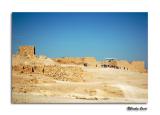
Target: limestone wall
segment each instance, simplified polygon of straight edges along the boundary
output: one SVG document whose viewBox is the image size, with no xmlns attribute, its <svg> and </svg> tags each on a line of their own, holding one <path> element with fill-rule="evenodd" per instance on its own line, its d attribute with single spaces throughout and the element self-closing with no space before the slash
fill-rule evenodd
<svg viewBox="0 0 160 115">
<path fill-rule="evenodd" d="M 104 61 L 103 60 L 102 65 L 108 65 L 108 67 L 113 67 L 117 66 L 117 61 L 113 60 L 111 61 Z"/>
<path fill-rule="evenodd" d="M 104 64 L 109 66 L 105 66 L 108 67 L 112 67 L 120 69 L 133 71 L 140 72 L 146 72 L 145 66 L 143 61 L 135 61 L 129 62 L 125 60 L 114 60 L 110 62 L 109 61 L 105 61 L 101 64 L 104 65 Z"/>
<path fill-rule="evenodd" d="M 117 60 L 117 66 L 122 69 L 127 70 L 131 70 L 131 66 L 132 66 L 128 61 L 124 60 Z"/>
<path fill-rule="evenodd" d="M 60 58 L 52 59 L 55 61 L 62 64 L 82 64 L 82 62 L 81 58 L 72 58 L 66 57 L 64 58 Z"/>
<path fill-rule="evenodd" d="M 63 67 L 55 65 L 42 66 L 38 66 L 22 65 L 15 65 L 17 66 L 12 66 L 12 72 L 15 71 L 19 73 L 30 74 L 36 74 L 49 76 L 54 78 L 54 79 L 66 81 L 82 81 L 83 79 L 84 72 L 81 68 L 77 67 L 73 67 L 71 66 L 67 67 Z"/>
<path fill-rule="evenodd" d="M 96 58 L 92 57 L 84 57 L 78 58 L 80 57 L 75 58 L 71 57 L 57 58 L 52 59 L 55 60 L 52 62 L 52 60 L 42 59 L 40 58 L 39 60 L 35 55 L 35 47 L 33 46 L 20 46 L 19 49 L 18 56 L 16 56 L 14 57 L 12 62 L 13 68 L 14 71 L 18 71 L 24 73 L 36 73 L 53 74 L 51 75 L 55 74 L 50 72 L 60 71 L 59 70 L 63 71 L 63 68 L 61 67 L 54 67 L 54 65 L 52 64 L 50 64 L 54 62 L 54 61 L 59 63 L 62 64 L 70 64 L 83 65 L 87 67 L 109 67 L 119 69 L 135 71 L 140 72 L 146 72 L 147 70 L 145 69 L 144 62 L 142 61 L 137 61 L 129 62 L 125 60 L 119 60 L 101 61 L 97 62 Z M 47 65 L 51 65 L 53 66 L 45 66 L 46 64 L 47 62 Z M 24 65 L 17 65 L 19 64 L 26 64 Z M 46 63 L 41 63 L 41 62 L 45 62 Z M 36 57 L 35 58 L 31 58 L 34 57 Z M 28 57 L 30 58 L 25 58 Z M 16 65 L 18 66 L 13 66 Z M 66 71 L 66 68 L 65 69 Z"/>
<path fill-rule="evenodd" d="M 18 55 L 23 56 L 30 57 L 34 57 L 35 55 L 35 47 L 31 46 L 20 46 L 19 49 Z"/>
<path fill-rule="evenodd" d="M 143 61 L 133 61 L 131 62 L 132 68 L 132 69 L 140 72 L 147 72 L 146 68 L 145 70 L 145 65 Z"/>
<path fill-rule="evenodd" d="M 97 58 L 92 57 L 88 57 L 78 58 L 74 58 L 66 57 L 64 58 L 58 58 L 52 59 L 55 61 L 62 64 L 76 64 L 80 65 L 87 64 L 87 66 L 95 66 L 96 68 L 96 62 L 97 64 L 96 59 Z"/>
<path fill-rule="evenodd" d="M 23 72 L 23 66 L 21 65 L 14 65 L 16 66 L 12 66 L 12 71 Z"/>
</svg>

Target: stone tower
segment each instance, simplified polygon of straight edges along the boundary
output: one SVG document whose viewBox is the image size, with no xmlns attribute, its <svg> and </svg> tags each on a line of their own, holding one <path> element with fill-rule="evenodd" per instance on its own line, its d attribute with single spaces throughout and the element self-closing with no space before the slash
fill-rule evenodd
<svg viewBox="0 0 160 115">
<path fill-rule="evenodd" d="M 21 56 L 30 57 L 34 57 L 35 55 L 35 46 L 20 46 L 19 49 L 19 53 L 17 53 Z"/>
</svg>

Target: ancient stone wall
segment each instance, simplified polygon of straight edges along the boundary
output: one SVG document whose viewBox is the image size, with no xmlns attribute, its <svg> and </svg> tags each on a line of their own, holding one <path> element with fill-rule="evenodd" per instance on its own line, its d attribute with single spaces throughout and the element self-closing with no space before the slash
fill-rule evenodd
<svg viewBox="0 0 160 115">
<path fill-rule="evenodd" d="M 128 61 L 124 60 L 117 60 L 117 66 L 121 69 L 127 70 L 131 70 L 131 66 L 132 66 Z"/>
<path fill-rule="evenodd" d="M 84 72 L 81 68 L 77 67 L 63 67 L 55 65 L 42 66 L 38 66 L 22 65 L 16 66 L 18 65 L 12 67 L 12 71 L 15 71 L 20 73 L 29 74 L 37 74 L 49 76 L 54 78 L 54 79 L 66 81 L 81 81 L 83 80 L 83 76 Z"/>
<path fill-rule="evenodd" d="M 125 60 L 114 60 L 112 61 L 108 62 L 110 61 L 105 61 L 101 64 L 104 65 L 105 63 L 106 67 L 111 67 L 120 69 L 125 70 L 127 70 L 139 72 L 146 72 L 145 65 L 144 67 L 144 62 L 142 61 L 137 61 L 129 62 Z"/>
<path fill-rule="evenodd" d="M 62 64 L 81 64 L 82 62 L 81 58 L 72 58 L 66 57 L 64 58 L 60 58 L 52 59 L 55 61 Z"/>
<path fill-rule="evenodd" d="M 14 65 L 16 66 L 12 66 L 12 71 L 23 72 L 23 66 L 21 65 Z"/>
<path fill-rule="evenodd" d="M 118 66 L 119 66 L 128 70 L 140 72 L 146 72 L 145 66 L 143 61 L 134 61 L 130 62 L 126 61 L 116 61 L 118 62 Z"/>
<path fill-rule="evenodd" d="M 26 66 L 23 66 L 23 70 L 22 73 L 27 73 L 28 74 L 33 72 L 33 67 L 28 65 L 24 65 Z"/>
<path fill-rule="evenodd" d="M 65 57 L 63 58 L 54 58 L 53 60 L 61 64 L 71 64 L 82 65 L 86 67 L 109 67 L 119 69 L 135 71 L 140 72 L 146 72 L 147 70 L 145 69 L 144 62 L 142 61 L 137 61 L 129 62 L 125 60 L 119 60 L 101 61 L 99 62 L 95 59 L 97 58 L 91 57 L 73 58 L 71 57 Z M 57 67 L 53 65 L 51 66 L 38 65 L 34 64 L 32 67 L 29 60 L 34 59 L 36 59 L 32 61 L 34 61 L 37 63 L 36 61 L 38 58 L 33 58 L 31 57 L 35 57 L 35 47 L 33 46 L 20 46 L 19 49 L 18 56 L 15 56 L 13 59 L 12 65 L 18 65 L 17 66 L 13 66 L 13 71 L 18 71 L 24 73 L 40 73 L 52 75 L 52 76 L 57 73 L 54 73 L 57 71 L 61 73 L 58 74 L 63 74 L 63 72 L 61 72 L 59 71 L 63 71 L 64 69 L 63 67 L 57 66 Z M 21 64 L 26 64 L 24 65 L 19 65 L 18 64 L 13 62 L 24 62 Z M 25 57 L 24 60 L 21 56 Z M 69 69 L 68 71 L 66 67 L 65 70 L 66 70 L 69 72 Z M 30 57 L 28 58 L 26 60 L 26 57 Z M 65 74 L 66 74 L 65 72 L 64 70 L 64 75 Z M 45 61 L 47 60 L 42 60 Z M 30 63 L 28 63 L 29 61 Z M 51 63 L 50 61 L 49 63 Z"/>
<path fill-rule="evenodd" d="M 88 57 L 78 58 L 74 58 L 67 57 L 63 58 L 59 58 L 53 59 L 55 61 L 62 64 L 76 64 L 80 65 L 87 64 L 87 66 L 92 66 L 96 67 L 96 58 L 92 57 Z"/>
<path fill-rule="evenodd" d="M 23 56 L 30 57 L 34 57 L 35 55 L 35 47 L 31 46 L 22 46 L 18 48 L 20 49 L 19 50 L 18 55 Z"/>
<path fill-rule="evenodd" d="M 131 62 L 132 68 L 132 69 L 140 72 L 147 72 L 146 68 L 145 70 L 145 65 L 143 61 L 133 61 Z"/>
<path fill-rule="evenodd" d="M 50 76 L 54 77 L 56 74 L 56 72 L 60 70 L 62 68 L 59 66 L 54 65 L 56 66 L 47 65 L 49 66 L 45 66 L 44 69 L 44 74 Z"/>
<path fill-rule="evenodd" d="M 117 65 L 117 61 L 115 60 L 109 60 L 111 61 L 106 61 L 102 62 L 102 66 L 111 67 L 116 67 Z"/>
</svg>

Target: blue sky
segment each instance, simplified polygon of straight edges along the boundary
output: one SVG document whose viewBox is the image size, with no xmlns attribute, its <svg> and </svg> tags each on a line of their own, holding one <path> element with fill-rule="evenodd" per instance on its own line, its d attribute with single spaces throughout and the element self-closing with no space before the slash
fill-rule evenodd
<svg viewBox="0 0 160 115">
<path fill-rule="evenodd" d="M 87 56 L 88 57 L 93 56 L 97 58 L 97 60 L 101 60 L 108 57 L 112 57 L 120 59 L 125 59 L 129 61 L 136 60 L 140 60 L 145 61 L 147 67 L 148 63 L 147 61 L 148 59 L 148 13 L 113 13 L 108 13 L 12 13 L 12 53 L 16 53 L 18 51 L 18 47 L 22 45 L 33 45 L 36 47 L 36 51 L 37 55 L 45 55 L 52 58 L 57 57 L 83 57 Z"/>
</svg>

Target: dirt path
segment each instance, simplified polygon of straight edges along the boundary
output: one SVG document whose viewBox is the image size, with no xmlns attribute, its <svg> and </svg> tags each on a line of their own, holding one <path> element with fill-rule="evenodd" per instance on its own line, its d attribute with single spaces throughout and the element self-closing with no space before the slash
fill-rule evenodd
<svg viewBox="0 0 160 115">
<path fill-rule="evenodd" d="M 36 74 L 29 75 L 19 74 L 14 73 L 13 76 L 13 80 L 16 80 L 16 82 L 12 84 L 12 102 L 15 103 L 146 103 L 147 101 L 147 74 L 138 73 L 129 71 L 124 71 L 112 69 L 96 68 L 86 68 L 84 67 L 82 68 L 86 73 L 84 77 L 84 81 L 80 82 L 61 81 L 52 79 L 51 77 L 43 76 Z M 33 81 L 29 83 L 28 83 L 28 79 L 32 79 L 36 79 L 34 83 Z"/>
</svg>

